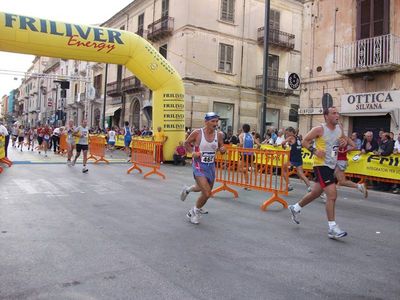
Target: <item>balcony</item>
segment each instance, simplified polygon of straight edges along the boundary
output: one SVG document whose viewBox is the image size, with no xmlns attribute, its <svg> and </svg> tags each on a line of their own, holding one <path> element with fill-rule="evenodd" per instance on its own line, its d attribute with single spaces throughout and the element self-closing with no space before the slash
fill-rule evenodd
<svg viewBox="0 0 400 300">
<path fill-rule="evenodd" d="M 293 94 L 293 90 L 285 88 L 285 79 L 276 77 L 269 76 L 268 79 L 268 83 L 267 90 L 269 94 L 285 95 L 289 95 Z M 256 89 L 261 91 L 263 86 L 263 75 L 257 75 L 256 78 Z"/>
<path fill-rule="evenodd" d="M 144 86 L 142 85 L 140 80 L 136 77 L 134 76 L 133 76 L 123 79 L 122 84 L 122 91 L 127 93 L 130 94 L 136 93 L 141 91 L 144 90 Z"/>
<path fill-rule="evenodd" d="M 107 83 L 107 95 L 112 97 L 121 96 L 122 92 L 121 91 L 121 81 L 114 81 L 116 82 Z"/>
<path fill-rule="evenodd" d="M 294 49 L 295 43 L 295 36 L 294 34 L 290 34 L 276 29 L 271 29 L 270 27 L 269 32 L 269 43 L 270 45 L 285 49 L 290 50 Z M 264 45 L 264 27 L 260 27 L 262 28 L 258 28 L 257 35 L 257 40 L 260 45 Z"/>
<path fill-rule="evenodd" d="M 174 28 L 174 18 L 166 16 L 149 25 L 148 26 L 147 39 L 154 42 L 158 40 L 162 39 L 168 36 L 172 35 Z"/>
<path fill-rule="evenodd" d="M 373 72 L 387 72 L 400 69 L 400 37 L 390 34 L 381 36 L 359 40 L 345 45 L 338 46 L 338 59 L 336 72 L 343 75 L 359 74 Z"/>
</svg>

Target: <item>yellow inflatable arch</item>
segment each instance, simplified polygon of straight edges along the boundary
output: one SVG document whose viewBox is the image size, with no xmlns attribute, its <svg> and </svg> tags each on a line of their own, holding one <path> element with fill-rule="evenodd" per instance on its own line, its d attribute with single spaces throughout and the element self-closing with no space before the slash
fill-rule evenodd
<svg viewBox="0 0 400 300">
<path fill-rule="evenodd" d="M 184 91 L 182 80 L 177 72 L 165 58 L 144 39 L 133 33 L 114 29 L 58 22 L 32 17 L 0 12 L 0 51 L 4 51 L 53 57 L 124 65 L 147 86 L 153 91 L 153 130 L 160 126 L 164 129 L 168 139 L 164 147 L 164 158 L 171 161 L 175 148 L 179 141 L 183 141 L 185 136 Z"/>
</svg>

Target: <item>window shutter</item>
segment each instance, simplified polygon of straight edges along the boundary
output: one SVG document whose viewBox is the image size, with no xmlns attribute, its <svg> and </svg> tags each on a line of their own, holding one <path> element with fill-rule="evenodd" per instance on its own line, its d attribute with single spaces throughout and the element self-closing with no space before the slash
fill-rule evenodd
<svg viewBox="0 0 400 300">
<path fill-rule="evenodd" d="M 219 71 L 224 71 L 224 67 L 225 63 L 224 64 L 225 58 L 225 46 L 224 44 L 220 44 L 219 59 Z"/>
<path fill-rule="evenodd" d="M 227 20 L 228 8 L 228 0 L 222 0 L 221 3 L 221 19 L 223 20 Z"/>
<path fill-rule="evenodd" d="M 227 52 L 227 57 L 226 61 L 227 67 L 225 71 L 231 73 L 232 73 L 233 54 L 233 46 L 226 46 Z"/>
<path fill-rule="evenodd" d="M 229 1 L 228 4 L 228 21 L 234 22 L 235 5 L 235 0 L 227 0 Z"/>
</svg>

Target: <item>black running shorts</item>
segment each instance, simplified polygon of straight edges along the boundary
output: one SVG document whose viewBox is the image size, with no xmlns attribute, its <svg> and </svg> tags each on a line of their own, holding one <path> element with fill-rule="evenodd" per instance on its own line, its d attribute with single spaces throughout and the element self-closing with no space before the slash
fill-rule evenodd
<svg viewBox="0 0 400 300">
<path fill-rule="evenodd" d="M 77 152 L 81 152 L 83 149 L 83 151 L 87 151 L 88 149 L 88 145 L 77 144 L 76 146 L 76 150 Z"/>
<path fill-rule="evenodd" d="M 315 181 L 320 184 L 322 188 L 324 188 L 329 185 L 331 184 L 335 184 L 335 182 L 334 169 L 332 169 L 326 166 L 314 166 L 313 169 L 314 171 Z"/>
</svg>

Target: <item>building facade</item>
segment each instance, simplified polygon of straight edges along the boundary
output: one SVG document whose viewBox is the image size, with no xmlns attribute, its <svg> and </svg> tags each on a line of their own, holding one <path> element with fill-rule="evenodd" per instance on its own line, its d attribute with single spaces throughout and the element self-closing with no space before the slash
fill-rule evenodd
<svg viewBox="0 0 400 300">
<path fill-rule="evenodd" d="M 169 60 L 183 78 L 185 89 L 186 126 L 191 128 L 202 126 L 204 113 L 208 111 L 217 111 L 221 117 L 221 128 L 225 131 L 232 130 L 236 132 L 243 123 L 248 123 L 256 130 L 260 130 L 262 99 L 261 95 L 264 45 L 264 0 L 214 0 L 194 1 L 164 0 L 138 0 L 133 2 L 104 23 L 103 26 L 131 31 L 146 38 L 165 57 Z M 269 73 L 267 109 L 267 126 L 278 127 L 297 126 L 297 113 L 299 106 L 299 93 L 285 88 L 284 77 L 286 72 L 300 73 L 302 18 L 303 5 L 301 1 L 287 0 L 271 1 L 271 13 L 269 47 Z M 109 65 L 107 80 L 107 123 L 121 125 L 126 120 L 138 128 L 151 123 L 151 92 L 132 74 L 123 66 Z"/>
<path fill-rule="evenodd" d="M 335 105 L 341 113 L 341 121 L 346 133 L 357 132 L 361 134 L 370 129 L 377 136 L 380 129 L 397 132 L 399 128 L 400 116 L 399 112 L 400 104 L 400 20 L 395 13 L 400 11 L 400 0 L 348 0 L 330 1 L 314 0 L 305 2 L 304 6 L 302 66 L 301 73 L 303 81 L 300 99 L 299 122 L 300 132 L 304 133 L 323 121 L 321 106 L 321 100 L 324 93 L 329 93 L 332 97 Z"/>
</svg>

